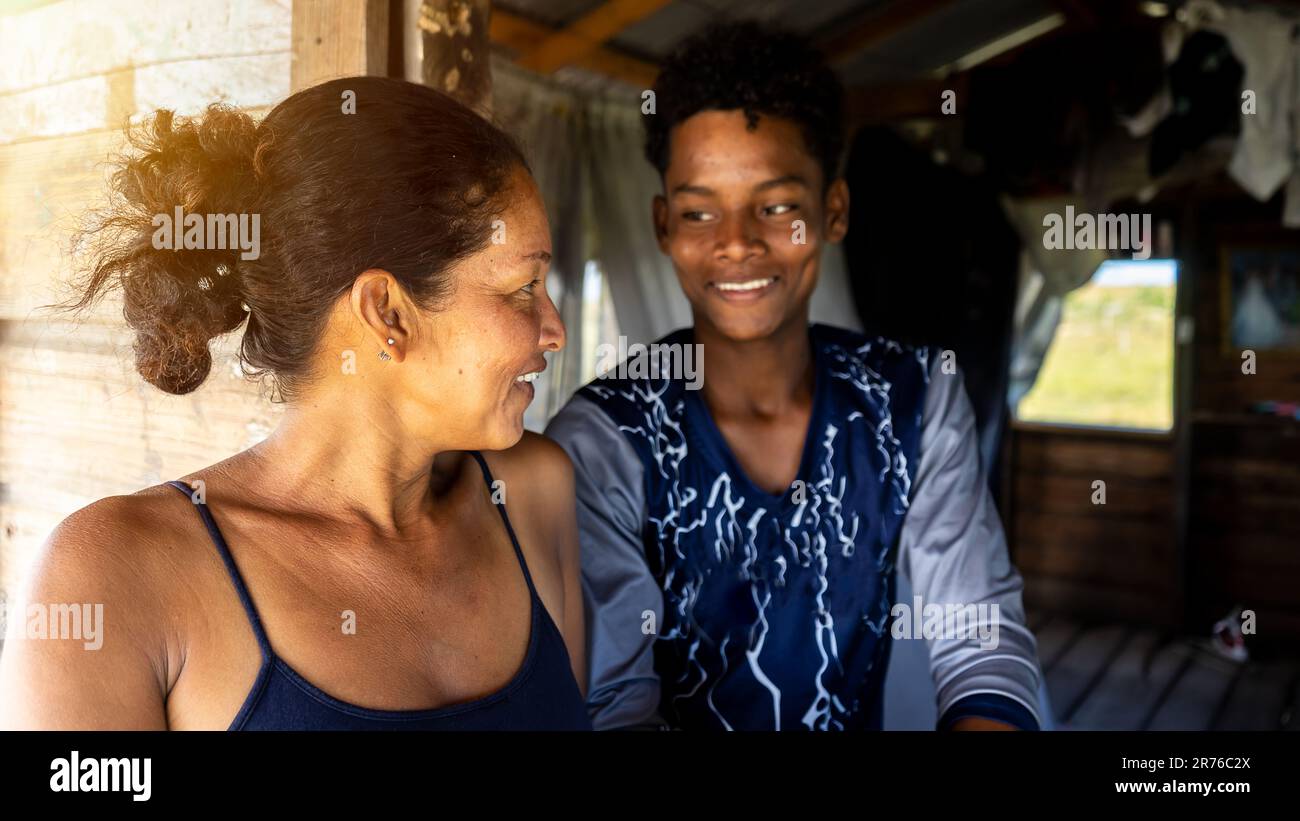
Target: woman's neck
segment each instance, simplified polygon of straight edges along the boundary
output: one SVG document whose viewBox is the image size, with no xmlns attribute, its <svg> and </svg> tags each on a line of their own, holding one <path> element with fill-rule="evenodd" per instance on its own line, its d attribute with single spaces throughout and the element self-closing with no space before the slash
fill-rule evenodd
<svg viewBox="0 0 1300 821">
<path fill-rule="evenodd" d="M 289 509 L 309 508 L 338 521 L 372 528 L 375 532 L 396 539 L 428 529 L 439 502 L 453 489 L 465 466 L 464 452 L 441 449 L 432 443 L 415 440 L 404 431 L 398 415 L 391 406 L 359 405 L 355 396 L 348 398 L 318 396 L 290 404 L 271 436 L 246 452 L 255 462 L 262 495 L 270 495 Z"/>
</svg>

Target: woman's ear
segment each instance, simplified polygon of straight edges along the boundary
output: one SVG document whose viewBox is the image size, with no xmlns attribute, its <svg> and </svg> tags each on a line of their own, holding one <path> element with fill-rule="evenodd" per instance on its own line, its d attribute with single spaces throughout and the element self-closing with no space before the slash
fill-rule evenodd
<svg viewBox="0 0 1300 821">
<path fill-rule="evenodd" d="M 377 350 L 385 353 L 398 363 L 404 359 L 411 337 L 410 319 L 398 306 L 403 303 L 399 286 L 392 274 L 381 269 L 371 269 L 361 273 L 354 282 L 351 294 L 351 302 L 354 315 L 366 330 L 368 337 L 373 340 Z"/>
<path fill-rule="evenodd" d="M 850 201 L 848 185 L 843 178 L 836 178 L 830 185 L 827 190 L 824 201 L 825 227 L 825 237 L 828 242 L 835 243 L 842 241 L 848 230 L 849 206 Z"/>
</svg>

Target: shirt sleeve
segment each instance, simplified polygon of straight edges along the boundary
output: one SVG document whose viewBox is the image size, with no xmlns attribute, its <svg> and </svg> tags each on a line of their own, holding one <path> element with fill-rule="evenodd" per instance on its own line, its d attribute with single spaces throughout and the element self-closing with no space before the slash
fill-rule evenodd
<svg viewBox="0 0 1300 821">
<path fill-rule="evenodd" d="M 644 558 L 641 532 L 646 516 L 642 465 L 635 451 L 607 414 L 592 400 L 576 395 L 549 424 L 545 433 L 564 448 L 574 464 L 583 591 L 586 614 L 589 679 L 587 709 L 595 729 L 667 729 L 667 723 L 659 716 L 660 683 L 654 667 L 655 630 L 643 631 L 643 625 L 658 625 L 663 615 L 663 595 Z"/>
<path fill-rule="evenodd" d="M 980 462 L 973 413 L 959 368 L 945 374 L 942 361 L 937 356 L 932 367 L 923 413 L 919 461 L 913 494 L 900 536 L 899 566 L 912 582 L 915 601 L 903 603 L 911 610 L 929 605 L 960 607 L 977 614 L 959 634 L 926 639 L 930 652 L 930 666 L 937 693 L 938 729 L 947 729 L 959 718 L 977 716 L 1001 721 L 1022 729 L 1037 730 L 1040 725 L 1037 694 L 1040 677 L 1035 638 L 1027 628 L 1022 600 L 1023 580 L 1009 559 L 1004 532 Z"/>
</svg>

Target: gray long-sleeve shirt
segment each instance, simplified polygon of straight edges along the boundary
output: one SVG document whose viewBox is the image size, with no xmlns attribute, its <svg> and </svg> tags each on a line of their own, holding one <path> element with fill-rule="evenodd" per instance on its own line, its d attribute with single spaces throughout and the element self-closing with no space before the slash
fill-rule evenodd
<svg viewBox="0 0 1300 821">
<path fill-rule="evenodd" d="M 928 384 L 920 417 L 918 463 L 910 468 L 910 489 L 898 539 L 897 565 L 911 580 L 916 601 L 894 604 L 892 626 L 895 637 L 927 641 L 942 726 L 964 715 L 984 715 L 1017 724 L 1037 723 L 1038 669 L 1035 640 L 1025 625 L 1021 578 L 1009 560 L 1003 531 L 980 467 L 972 409 L 963 387 L 961 373 L 937 358 L 928 363 Z M 662 687 L 655 660 L 656 631 L 643 628 L 665 617 L 665 592 L 648 559 L 645 538 L 648 517 L 646 467 L 629 434 L 590 394 L 576 396 L 550 423 L 546 433 L 566 448 L 575 466 L 584 598 L 587 610 L 589 676 L 588 708 L 597 729 L 659 724 Z M 924 605 L 962 605 L 972 620 L 963 634 L 926 632 L 934 614 L 924 611 Z"/>
</svg>

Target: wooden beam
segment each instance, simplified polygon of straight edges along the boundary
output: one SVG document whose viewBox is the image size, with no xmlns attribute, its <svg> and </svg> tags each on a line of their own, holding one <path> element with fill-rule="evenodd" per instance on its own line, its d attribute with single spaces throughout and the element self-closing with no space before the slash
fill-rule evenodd
<svg viewBox="0 0 1300 821">
<path fill-rule="evenodd" d="M 291 30 L 291 90 L 296 91 L 338 77 L 365 75 L 386 75 L 387 69 L 389 26 L 389 0 L 293 0 Z"/>
<path fill-rule="evenodd" d="M 599 46 L 573 61 L 573 66 L 625 82 L 642 89 L 651 87 L 659 69 L 655 64 L 629 56 L 605 46 Z M 540 44 L 555 34 L 556 30 L 547 26 L 496 8 L 492 13 L 490 21 L 490 36 L 493 43 L 519 54 L 532 53 Z"/>
<path fill-rule="evenodd" d="M 517 61 L 521 66 L 543 73 L 551 73 L 566 65 L 570 65 L 599 48 L 604 43 L 628 27 L 666 6 L 672 0 L 609 0 L 561 29 L 554 32 L 530 51 L 522 55 Z"/>
<path fill-rule="evenodd" d="M 1008 64 L 1016 59 L 1028 48 L 1041 46 L 1045 39 L 1059 35 L 1069 30 L 1068 17 L 1060 12 L 1055 12 L 1034 22 L 1009 32 L 976 48 L 949 64 L 935 69 L 939 76 L 966 72 L 980 65 Z"/>
<path fill-rule="evenodd" d="M 521 53 L 533 50 L 541 41 L 553 34 L 554 30 L 545 25 L 497 8 L 493 10 L 490 22 L 490 38 L 493 44 L 498 45 L 517 53 Z"/>
<path fill-rule="evenodd" d="M 1053 4 L 1060 11 L 1065 14 L 1071 25 L 1078 29 L 1091 29 L 1096 27 L 1099 21 L 1097 12 L 1078 0 L 1053 0 Z"/>
<path fill-rule="evenodd" d="M 818 44 L 831 62 L 841 62 L 874 45 L 886 40 L 927 17 L 946 7 L 954 4 L 955 0 L 895 0 L 882 10 L 868 14 L 866 18 L 842 33 L 833 36 Z"/>
<path fill-rule="evenodd" d="M 845 116 L 852 132 L 865 125 L 917 118 L 941 119 L 948 116 L 960 116 L 965 113 L 964 107 L 969 84 L 966 74 L 960 74 L 945 79 L 933 78 L 920 78 L 913 81 L 847 88 L 845 98 Z M 943 93 L 948 90 L 956 92 L 957 110 L 955 115 L 942 114 Z"/>
</svg>

